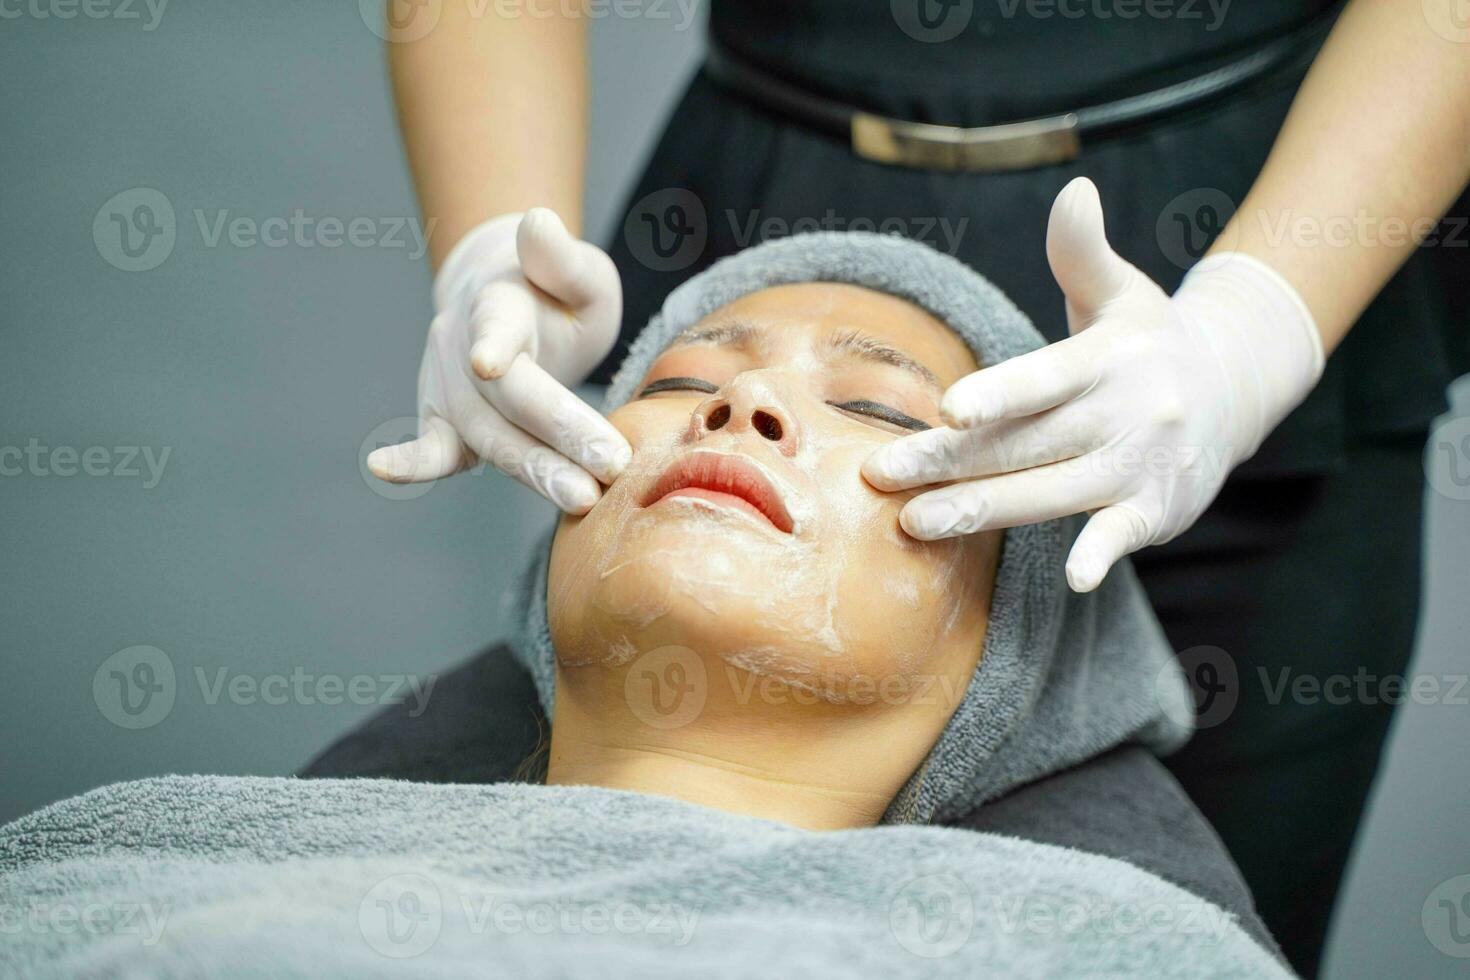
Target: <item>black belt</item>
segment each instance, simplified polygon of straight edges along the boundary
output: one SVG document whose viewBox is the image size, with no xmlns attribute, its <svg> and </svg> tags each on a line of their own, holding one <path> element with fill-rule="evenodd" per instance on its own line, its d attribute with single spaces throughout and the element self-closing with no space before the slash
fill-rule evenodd
<svg viewBox="0 0 1470 980">
<path fill-rule="evenodd" d="M 1115 134 L 1222 99 L 1251 85 L 1308 63 L 1340 11 L 1341 2 L 1316 15 L 1300 27 L 1215 70 L 1157 90 L 1059 114 L 982 127 L 957 127 L 889 118 L 810 92 L 737 58 L 711 38 L 704 70 L 711 79 L 764 107 L 831 134 L 850 139 L 855 154 L 868 160 L 919 169 L 977 172 L 1006 172 L 1053 165 L 1078 158 L 1083 136 L 1091 139 Z"/>
</svg>

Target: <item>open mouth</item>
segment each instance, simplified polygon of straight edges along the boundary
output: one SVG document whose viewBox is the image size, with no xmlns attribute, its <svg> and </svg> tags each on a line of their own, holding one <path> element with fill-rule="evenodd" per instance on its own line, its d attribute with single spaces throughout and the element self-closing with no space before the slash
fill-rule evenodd
<svg viewBox="0 0 1470 980">
<path fill-rule="evenodd" d="M 689 453 L 675 461 L 663 474 L 641 503 L 644 508 L 673 497 L 686 497 L 706 500 L 715 505 L 743 511 L 766 521 L 784 533 L 792 533 L 793 521 L 777 490 L 757 467 L 737 456 L 706 451 Z"/>
</svg>

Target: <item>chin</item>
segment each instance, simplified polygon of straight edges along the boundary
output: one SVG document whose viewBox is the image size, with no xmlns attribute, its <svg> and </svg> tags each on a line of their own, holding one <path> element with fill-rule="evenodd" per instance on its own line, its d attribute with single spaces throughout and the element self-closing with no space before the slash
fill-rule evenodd
<svg viewBox="0 0 1470 980">
<path fill-rule="evenodd" d="M 752 680 L 785 684 L 801 695 L 800 702 L 874 703 L 879 685 L 911 684 L 927 666 L 933 631 L 923 627 L 934 617 L 904 601 L 880 601 L 855 610 L 840 600 L 844 561 L 823 561 L 802 544 L 765 534 L 743 515 L 716 521 L 663 509 L 663 513 L 627 524 L 600 571 L 582 568 L 574 576 L 577 584 L 551 591 L 572 601 L 553 602 L 549 610 L 554 646 L 562 668 L 622 667 L 651 652 L 671 647 L 685 648 L 700 659 L 708 677 L 737 696 L 753 697 Z"/>
<path fill-rule="evenodd" d="M 745 513 L 704 507 L 697 502 L 669 502 L 632 515 L 594 553 L 560 534 L 553 552 L 549 611 L 559 658 L 566 664 L 592 659 L 577 652 L 613 646 L 623 650 L 703 638 L 712 649 L 728 652 L 792 644 L 833 657 L 843 648 L 831 618 L 839 581 L 818 559 L 814 545 L 781 533 Z M 597 560 L 574 565 L 572 552 L 597 554 Z"/>
</svg>

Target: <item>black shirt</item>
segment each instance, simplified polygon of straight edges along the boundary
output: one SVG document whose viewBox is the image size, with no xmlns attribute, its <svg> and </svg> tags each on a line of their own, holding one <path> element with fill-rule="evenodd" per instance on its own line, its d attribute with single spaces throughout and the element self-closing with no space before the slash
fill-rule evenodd
<svg viewBox="0 0 1470 980">
<path fill-rule="evenodd" d="M 710 36 L 729 50 L 812 89 L 909 119 L 958 125 L 982 125 L 1072 108 L 1147 91 L 1200 73 L 1333 7 L 1335 0 L 712 0 Z M 951 110 L 950 118 L 928 118 L 939 106 Z"/>
</svg>

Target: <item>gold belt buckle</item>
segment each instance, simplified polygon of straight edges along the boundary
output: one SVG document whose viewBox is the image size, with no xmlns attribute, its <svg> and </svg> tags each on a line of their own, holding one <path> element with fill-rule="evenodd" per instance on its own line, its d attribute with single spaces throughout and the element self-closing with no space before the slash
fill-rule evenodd
<svg viewBox="0 0 1470 980">
<path fill-rule="evenodd" d="M 1029 169 L 1075 160 L 1081 151 L 1077 117 L 1074 113 L 995 126 L 968 128 L 903 121 L 856 111 L 851 119 L 851 142 L 854 152 L 865 159 L 920 169 L 990 173 Z"/>
</svg>

